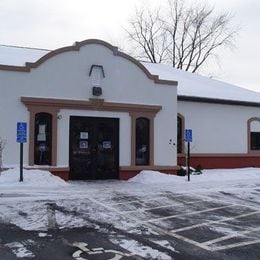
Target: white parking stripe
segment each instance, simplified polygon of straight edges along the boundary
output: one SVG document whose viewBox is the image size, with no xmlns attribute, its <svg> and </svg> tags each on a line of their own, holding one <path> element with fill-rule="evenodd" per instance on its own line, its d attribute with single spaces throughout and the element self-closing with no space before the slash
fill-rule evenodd
<svg viewBox="0 0 260 260">
<path fill-rule="evenodd" d="M 257 229 L 252 229 L 244 231 L 240 231 L 235 234 L 232 234 L 224 236 L 214 239 L 207 241 L 201 244 L 205 245 L 208 245 L 220 242 L 226 240 L 236 237 L 245 235 L 246 234 L 253 233 L 251 232 L 259 231 L 260 229 L 260 228 L 255 228 Z"/>
<path fill-rule="evenodd" d="M 227 221 L 236 219 L 249 216 L 254 215 L 259 213 L 260 211 L 254 211 L 256 212 L 246 213 L 248 214 L 243 214 L 233 217 L 227 217 L 220 220 L 211 221 L 207 221 L 209 222 L 193 225 L 186 227 L 173 230 L 170 231 L 174 233 L 183 231 L 188 230 L 199 227 L 204 226 L 208 226 L 206 225 L 221 223 Z"/>
<path fill-rule="evenodd" d="M 122 211 L 122 212 L 127 214 L 138 211 L 139 212 L 141 212 L 151 210 L 170 207 L 180 206 L 184 206 L 183 204 L 179 205 L 169 204 L 168 205 L 164 205 L 156 207 L 147 208 L 143 208 L 139 209 L 138 208 L 134 210 L 124 211 Z M 202 201 L 200 200 L 198 201 L 187 202 L 184 204 L 192 204 L 197 203 Z M 181 202 L 176 202 L 179 203 Z"/>
<path fill-rule="evenodd" d="M 220 203 L 227 204 L 230 202 L 216 198 L 207 197 L 200 194 L 196 194 L 197 197 L 201 197 L 204 200 L 210 201 L 214 201 Z M 255 210 L 259 210 L 259 207 L 257 207 L 250 205 L 245 205 L 240 203 L 236 203 L 233 201 L 232 200 L 232 204 L 241 207 L 249 208 Z M 238 197 L 237 199 L 239 199 Z"/>
<path fill-rule="evenodd" d="M 225 208 L 232 207 L 235 205 L 232 204 L 228 205 L 214 208 L 206 209 L 207 210 L 196 211 L 180 214 L 168 216 L 167 217 L 155 218 L 145 221 L 143 222 L 145 223 L 150 222 L 154 222 L 158 221 L 163 220 L 174 218 L 182 216 L 186 216 L 191 215 L 198 214 L 200 213 L 213 211 Z"/>
<path fill-rule="evenodd" d="M 258 240 L 254 240 L 245 242 L 241 242 L 233 244 L 225 245 L 226 246 L 215 247 L 209 250 L 212 251 L 218 251 L 222 250 L 229 249 L 233 248 L 238 247 L 249 245 L 260 243 L 260 239 L 256 239 Z"/>
<path fill-rule="evenodd" d="M 128 204 L 135 203 L 145 203 L 147 201 L 154 201 L 152 200 L 157 201 L 165 200 L 168 198 L 166 197 L 165 197 L 161 196 L 163 197 L 159 197 L 149 198 L 150 199 L 144 198 L 145 199 L 140 198 L 139 200 L 133 200 L 115 203 L 109 203 L 106 205 L 112 206 Z M 184 195 L 177 195 L 173 197 L 176 198 L 185 196 L 187 195 L 182 194 Z"/>
<path fill-rule="evenodd" d="M 212 211 L 224 208 L 230 207 L 237 206 L 237 204 L 232 204 L 220 207 L 207 209 L 207 210 L 192 212 L 189 213 L 176 215 L 158 219 L 154 219 L 147 221 L 143 221 L 132 215 L 131 215 L 124 213 L 118 209 L 111 207 L 111 205 L 108 205 L 96 200 L 93 198 L 89 198 L 89 200 L 103 207 L 118 213 L 118 214 L 128 218 L 134 221 L 139 224 L 143 224 L 148 227 L 152 229 L 156 232 L 162 235 L 162 234 L 169 235 L 178 239 L 186 242 L 193 245 L 209 251 L 217 251 L 226 249 L 236 247 L 253 244 L 258 243 L 260 242 L 260 240 L 256 240 L 252 241 L 238 243 L 230 245 L 218 247 L 210 247 L 201 243 L 185 237 L 174 232 L 168 231 L 163 228 L 156 226 L 149 222 L 157 221 L 161 219 L 170 218 L 194 214 L 198 214 L 199 213 Z M 252 215 L 258 213 L 256 212 L 251 212 L 253 213 L 244 214 L 243 216 L 246 216 Z M 238 217 L 242 217 L 242 216 L 241 214 L 240 216 L 236 216 Z M 228 221 L 231 218 L 227 218 Z M 233 219 L 236 218 L 235 216 Z"/>
</svg>

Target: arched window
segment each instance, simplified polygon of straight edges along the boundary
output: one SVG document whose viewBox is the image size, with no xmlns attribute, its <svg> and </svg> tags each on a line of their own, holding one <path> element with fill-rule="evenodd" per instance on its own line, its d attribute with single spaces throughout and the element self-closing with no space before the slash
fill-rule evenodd
<svg viewBox="0 0 260 260">
<path fill-rule="evenodd" d="M 260 151 L 260 118 L 252 118 L 248 121 L 248 125 L 249 145 L 249 151 Z"/>
<path fill-rule="evenodd" d="M 52 141 L 52 115 L 48 113 L 38 113 L 36 114 L 35 115 L 35 129 L 34 150 L 34 164 L 39 165 L 51 165 L 52 151 L 52 145 L 51 147 Z"/>
<path fill-rule="evenodd" d="M 183 153 L 184 151 L 184 140 L 183 142 L 184 138 L 184 117 L 182 115 L 178 114 L 177 121 L 177 152 L 179 153 Z"/>
<path fill-rule="evenodd" d="M 150 153 L 149 155 L 150 147 L 150 120 L 146 118 L 142 117 L 136 119 L 136 156 L 135 161 L 136 165 L 149 165 L 150 161 Z"/>
</svg>

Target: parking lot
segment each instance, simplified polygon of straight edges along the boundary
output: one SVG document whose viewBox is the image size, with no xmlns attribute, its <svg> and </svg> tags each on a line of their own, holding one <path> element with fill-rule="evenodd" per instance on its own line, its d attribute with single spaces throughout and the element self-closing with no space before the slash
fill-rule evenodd
<svg viewBox="0 0 260 260">
<path fill-rule="evenodd" d="M 230 203 L 225 201 L 226 195 L 219 194 L 212 197 L 205 197 L 198 195 L 190 195 L 176 194 L 169 192 L 164 194 L 159 194 L 149 199 L 144 200 L 129 196 L 120 198 L 120 201 L 108 205 L 101 202 L 96 202 L 111 210 L 113 210 L 130 219 L 146 226 L 154 230 L 159 233 L 167 235 L 209 251 L 219 251 L 254 244 L 260 248 L 260 206 L 246 205 L 246 201 L 241 200 L 236 203 Z M 260 194 L 259 190 L 255 190 L 256 193 Z M 118 196 L 115 200 L 119 200 Z"/>
<path fill-rule="evenodd" d="M 30 259 L 58 259 L 75 259 L 79 260 L 90 259 L 197 259 L 259 259 L 260 251 L 260 207 L 259 198 L 260 194 L 259 183 L 252 182 L 245 184 L 237 183 L 215 190 L 208 186 L 203 189 L 205 184 L 193 184 L 193 189 L 182 190 L 179 185 L 164 187 L 125 182 L 111 181 L 93 182 L 74 182 L 68 187 L 49 190 L 33 189 L 28 193 L 28 189 L 18 190 L 4 190 L 0 195 L 0 253 L 8 260 L 21 258 Z"/>
</svg>

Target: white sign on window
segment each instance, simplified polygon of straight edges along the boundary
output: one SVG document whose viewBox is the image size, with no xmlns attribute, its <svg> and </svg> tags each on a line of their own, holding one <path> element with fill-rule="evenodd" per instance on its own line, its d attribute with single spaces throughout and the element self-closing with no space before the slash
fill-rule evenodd
<svg viewBox="0 0 260 260">
<path fill-rule="evenodd" d="M 88 139 L 88 132 L 80 132 L 80 139 Z"/>
</svg>

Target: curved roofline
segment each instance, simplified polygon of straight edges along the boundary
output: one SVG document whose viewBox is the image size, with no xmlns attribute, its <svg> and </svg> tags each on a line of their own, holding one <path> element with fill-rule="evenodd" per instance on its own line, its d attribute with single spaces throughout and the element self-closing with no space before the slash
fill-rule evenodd
<svg viewBox="0 0 260 260">
<path fill-rule="evenodd" d="M 177 86 L 177 81 L 159 79 L 159 77 L 160 76 L 151 74 L 141 63 L 134 58 L 118 50 L 118 47 L 116 47 L 104 41 L 96 39 L 89 39 L 83 41 L 77 42 L 76 41 L 74 45 L 65 47 L 59 48 L 55 50 L 51 51 L 43 56 L 35 62 L 27 62 L 26 61 L 25 66 L 20 66 L 6 65 L 0 64 L 0 70 L 14 71 L 23 72 L 30 72 L 32 68 L 36 68 L 39 66 L 47 60 L 59 54 L 71 51 L 79 51 L 81 47 L 91 44 L 98 44 L 103 46 L 111 50 L 114 56 L 117 56 L 122 57 L 128 60 L 133 63 L 137 66 L 145 73 L 147 77 L 155 82 L 155 83 L 167 85 L 173 85 Z"/>
</svg>

